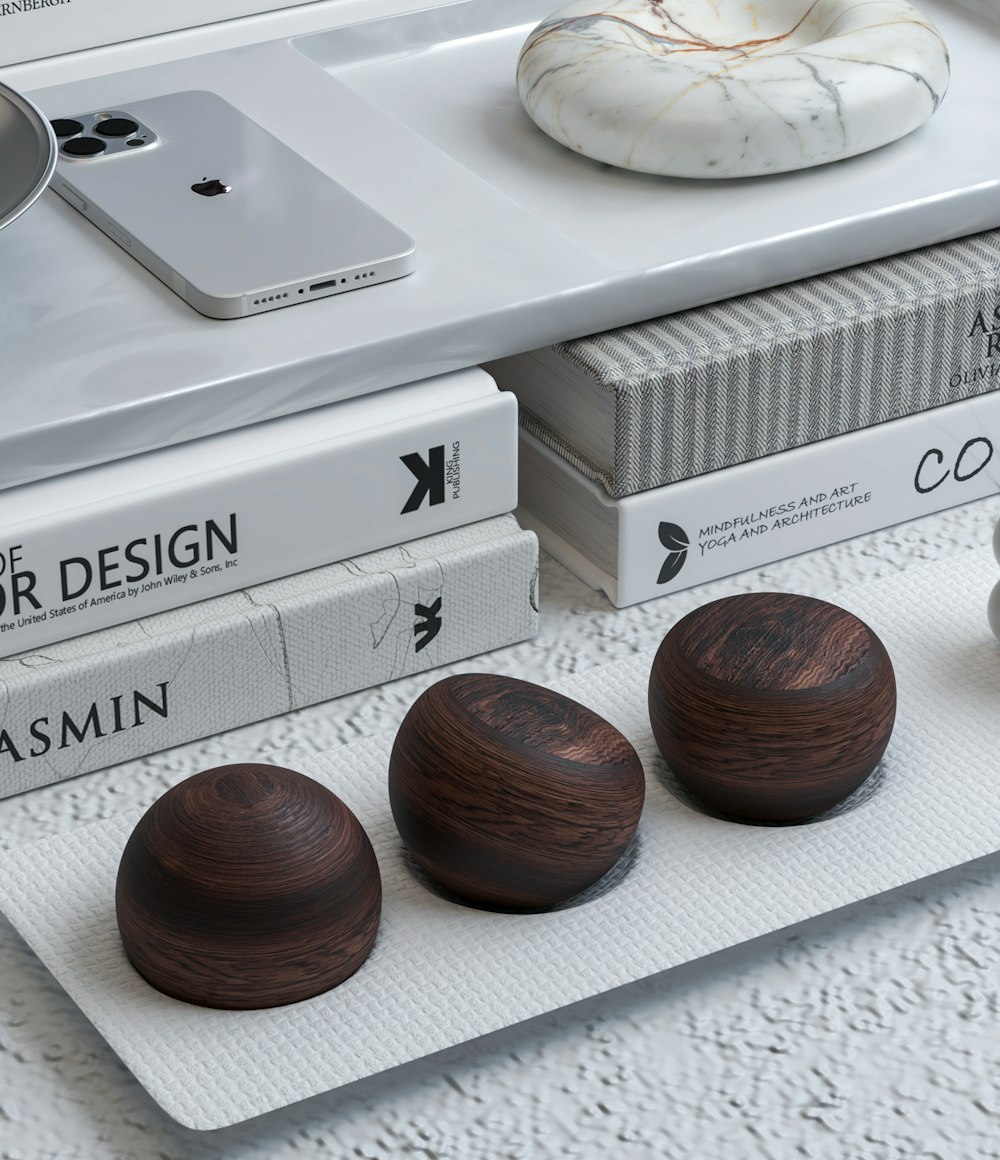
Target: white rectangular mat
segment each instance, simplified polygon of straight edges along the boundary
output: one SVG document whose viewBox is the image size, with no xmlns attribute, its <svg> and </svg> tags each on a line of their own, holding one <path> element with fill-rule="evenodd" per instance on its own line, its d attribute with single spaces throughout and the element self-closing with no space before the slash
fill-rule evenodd
<svg viewBox="0 0 1000 1160">
<path fill-rule="evenodd" d="M 372 840 L 384 879 L 383 923 L 372 957 L 352 979 L 328 994 L 288 1007 L 256 1012 L 217 1012 L 174 1001 L 153 990 L 131 969 L 120 947 L 113 911 L 117 860 L 138 815 L 129 814 L 18 850 L 0 860 L 0 905 L 36 953 L 153 1097 L 180 1123 L 204 1130 L 237 1122 L 993 852 L 1000 847 L 1000 780 L 994 770 L 1000 726 L 1000 649 L 986 625 L 986 599 L 1000 572 L 988 548 L 837 594 L 836 601 L 862 617 L 882 637 L 896 668 L 900 706 L 895 731 L 880 770 L 847 807 L 812 824 L 775 828 L 730 823 L 703 814 L 671 790 L 654 748 L 645 710 L 649 652 L 568 680 L 563 689 L 616 723 L 636 745 L 647 770 L 647 796 L 635 862 L 618 884 L 586 904 L 554 913 L 522 916 L 485 913 L 441 900 L 413 878 L 403 860 L 385 789 L 390 736 L 382 736 L 324 754 L 304 770 L 327 784 L 355 811 Z"/>
</svg>

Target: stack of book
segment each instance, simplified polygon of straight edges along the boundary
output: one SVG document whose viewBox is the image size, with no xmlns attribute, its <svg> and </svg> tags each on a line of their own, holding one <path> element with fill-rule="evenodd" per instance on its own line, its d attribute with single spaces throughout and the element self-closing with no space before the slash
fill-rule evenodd
<svg viewBox="0 0 1000 1160">
<path fill-rule="evenodd" d="M 1000 231 L 992 231 L 488 364 L 499 385 L 516 393 L 521 405 L 520 518 L 558 559 L 621 607 L 985 496 L 1000 490 L 995 462 L 1000 429 Z"/>
<path fill-rule="evenodd" d="M 509 514 L 516 505 L 517 406 L 485 373 L 476 368 L 0 491 L 0 797 L 526 639 L 537 631 L 537 540 Z"/>
</svg>

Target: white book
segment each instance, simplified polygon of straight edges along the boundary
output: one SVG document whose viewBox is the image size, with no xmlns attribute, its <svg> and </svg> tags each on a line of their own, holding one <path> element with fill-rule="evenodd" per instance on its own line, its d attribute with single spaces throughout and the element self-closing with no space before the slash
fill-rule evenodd
<svg viewBox="0 0 1000 1160">
<path fill-rule="evenodd" d="M 601 589 L 620 608 L 1000 492 L 997 458 L 1000 447 L 1000 390 L 616 500 L 526 431 L 521 434 L 519 519 L 536 532 L 543 547 L 592 587 Z"/>
<path fill-rule="evenodd" d="M 6 490 L 0 492 L 0 657 L 511 511 L 516 502 L 517 406 L 512 394 L 499 392 L 488 374 L 473 368 Z"/>
<path fill-rule="evenodd" d="M 508 514 L 63 642 L 0 661 L 0 797 L 20 792 L 527 639 L 537 632 L 538 541 Z"/>
<path fill-rule="evenodd" d="M 74 3 L 69 0 L 0 0 L 0 65 L 6 65 L 179 30 L 297 5 L 302 0 L 171 0 L 171 4 L 135 3 L 130 0 L 99 0 L 95 3 Z"/>
</svg>

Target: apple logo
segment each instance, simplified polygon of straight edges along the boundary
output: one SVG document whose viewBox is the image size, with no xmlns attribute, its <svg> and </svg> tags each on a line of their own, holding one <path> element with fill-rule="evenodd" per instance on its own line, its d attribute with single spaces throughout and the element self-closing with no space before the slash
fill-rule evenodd
<svg viewBox="0 0 1000 1160">
<path fill-rule="evenodd" d="M 213 197 L 230 192 L 232 187 L 224 184 L 218 179 L 205 179 L 194 184 L 190 188 L 197 194 L 207 197 Z"/>
</svg>

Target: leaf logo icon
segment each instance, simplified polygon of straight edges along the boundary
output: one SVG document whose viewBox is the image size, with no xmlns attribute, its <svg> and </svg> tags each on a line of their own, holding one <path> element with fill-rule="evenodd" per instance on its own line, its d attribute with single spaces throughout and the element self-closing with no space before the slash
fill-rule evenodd
<svg viewBox="0 0 1000 1160">
<path fill-rule="evenodd" d="M 669 553 L 660 570 L 657 580 L 657 584 L 665 584 L 677 576 L 685 564 L 689 547 L 689 542 L 686 532 L 678 525 L 667 522 L 660 522 L 658 532 L 660 543 Z"/>
</svg>

